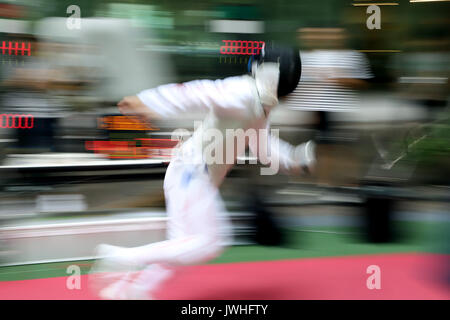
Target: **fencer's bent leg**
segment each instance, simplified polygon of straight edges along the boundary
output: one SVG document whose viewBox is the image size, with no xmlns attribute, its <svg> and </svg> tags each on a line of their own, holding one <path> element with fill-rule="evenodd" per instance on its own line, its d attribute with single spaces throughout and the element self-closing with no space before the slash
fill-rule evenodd
<svg viewBox="0 0 450 320">
<path fill-rule="evenodd" d="M 167 207 L 167 211 L 169 220 L 167 230 L 169 240 L 133 248 L 124 248 L 117 254 L 142 266 L 158 263 L 164 263 L 176 266 L 202 263 L 215 257 L 222 251 L 224 243 L 229 241 L 230 227 L 228 219 L 224 213 L 224 207 L 218 189 L 211 182 L 204 165 L 190 165 L 176 160 L 170 164 L 166 174 L 164 185 Z"/>
<path fill-rule="evenodd" d="M 130 284 L 129 280 L 127 275 L 102 291 L 100 295 L 107 299 L 138 298 L 151 298 L 151 294 L 165 281 L 172 276 L 179 266 L 202 263 L 216 257 L 222 250 L 225 244 L 231 242 L 231 227 L 217 187 L 211 183 L 205 165 L 191 165 L 175 159 L 169 164 L 164 183 L 168 217 L 167 234 L 168 240 L 138 247 L 130 248 L 111 247 L 112 259 L 115 265 L 134 265 L 143 268 Z"/>
</svg>

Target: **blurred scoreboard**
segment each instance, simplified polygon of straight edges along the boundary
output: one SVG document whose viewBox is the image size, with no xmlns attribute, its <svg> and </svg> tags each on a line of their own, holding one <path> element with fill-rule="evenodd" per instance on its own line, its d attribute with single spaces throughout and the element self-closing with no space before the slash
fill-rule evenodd
<svg viewBox="0 0 450 320">
<path fill-rule="evenodd" d="M 255 55 L 259 54 L 264 47 L 265 43 L 264 41 L 257 41 L 235 40 L 222 40 L 224 45 L 220 47 L 220 53 L 228 55 Z"/>
<path fill-rule="evenodd" d="M 0 114 L 0 128 L 19 129 L 32 129 L 34 126 L 34 116 L 30 114 Z"/>
<path fill-rule="evenodd" d="M 115 131 L 119 131 L 123 130 L 128 131 L 138 131 L 157 130 L 147 125 L 140 121 L 138 117 L 132 116 L 110 115 L 108 116 L 103 116 L 98 119 L 98 125 L 100 129 Z"/>
<path fill-rule="evenodd" d="M 85 146 L 86 150 L 102 154 L 111 159 L 147 159 L 152 158 L 166 160 L 170 159 L 174 149 L 177 145 L 179 141 L 168 138 L 152 138 L 150 132 L 160 130 L 140 121 L 139 117 L 118 115 L 104 115 L 98 119 L 98 127 L 106 132 L 106 140 L 85 141 Z"/>
</svg>

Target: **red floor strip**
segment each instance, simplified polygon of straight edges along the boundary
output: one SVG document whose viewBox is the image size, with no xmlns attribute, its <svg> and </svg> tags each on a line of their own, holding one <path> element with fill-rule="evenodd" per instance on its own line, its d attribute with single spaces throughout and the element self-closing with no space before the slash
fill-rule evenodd
<svg viewBox="0 0 450 320">
<path fill-rule="evenodd" d="M 156 296 L 160 299 L 229 299 L 233 300 L 242 299 L 358 299 L 450 299 L 450 285 L 443 283 L 445 267 L 450 256 L 423 254 L 392 254 L 390 255 L 376 255 L 324 258 L 287 260 L 240 263 L 209 265 L 187 267 L 175 277 L 168 281 L 165 286 Z M 89 289 L 87 283 L 87 276 L 82 276 L 80 290 L 67 290 L 65 277 L 32 280 L 0 282 L 0 299 L 97 299 Z M 378 265 L 381 271 L 381 289 L 368 289 L 366 283 L 369 276 L 366 272 L 369 265 Z"/>
</svg>

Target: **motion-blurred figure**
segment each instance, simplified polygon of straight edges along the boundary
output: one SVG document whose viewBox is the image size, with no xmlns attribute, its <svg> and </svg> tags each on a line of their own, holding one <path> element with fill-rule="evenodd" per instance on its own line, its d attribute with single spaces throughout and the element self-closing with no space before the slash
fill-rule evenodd
<svg viewBox="0 0 450 320">
<path fill-rule="evenodd" d="M 295 147 L 277 138 L 258 131 L 257 140 L 247 139 L 244 144 L 235 146 L 235 135 L 230 136 L 226 130 L 268 129 L 268 117 L 270 112 L 278 103 L 278 98 L 287 95 L 297 86 L 301 71 L 301 62 L 297 51 L 269 46 L 256 57 L 251 65 L 252 76 L 246 75 L 213 81 L 201 80 L 178 84 L 171 84 L 143 91 L 136 96 L 124 98 L 118 105 L 121 112 L 125 114 L 136 114 L 146 119 L 169 118 L 177 114 L 203 110 L 209 113 L 202 125 L 189 140 L 184 143 L 179 154 L 174 157 L 167 170 L 164 185 L 169 220 L 168 227 L 168 240 L 135 248 L 127 248 L 103 245 L 98 248 L 98 255 L 105 258 L 97 262 L 93 269 L 93 279 L 99 280 L 106 279 L 97 272 L 108 271 L 131 271 L 145 269 L 137 275 L 128 272 L 118 280 L 108 285 L 100 291 L 100 296 L 107 299 L 126 299 L 149 298 L 164 280 L 171 276 L 178 266 L 202 263 L 215 257 L 223 250 L 223 246 L 229 242 L 229 224 L 218 188 L 238 157 L 244 153 L 247 145 L 262 160 L 268 156 L 267 149 L 270 149 L 270 162 L 278 161 L 280 168 L 296 172 L 311 170 L 315 161 L 313 144 L 309 142 Z M 216 129 L 222 133 L 221 138 L 213 139 L 214 150 L 233 160 L 220 163 L 207 161 L 211 158 L 209 140 L 204 137 L 210 133 Z"/>
</svg>

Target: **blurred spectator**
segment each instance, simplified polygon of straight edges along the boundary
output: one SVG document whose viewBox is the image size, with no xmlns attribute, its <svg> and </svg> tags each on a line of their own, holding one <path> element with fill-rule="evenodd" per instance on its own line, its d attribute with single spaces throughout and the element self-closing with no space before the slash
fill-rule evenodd
<svg viewBox="0 0 450 320">
<path fill-rule="evenodd" d="M 316 127 L 318 131 L 317 142 L 323 145 L 327 143 L 326 156 L 320 157 L 322 165 L 318 166 L 319 183 L 328 184 L 331 170 L 331 161 L 338 161 L 338 156 L 331 144 L 339 140 L 336 134 L 330 126 L 330 119 L 335 113 L 356 111 L 359 106 L 358 90 L 367 87 L 366 80 L 372 77 L 368 61 L 363 54 L 346 48 L 345 43 L 347 37 L 346 30 L 339 28 L 300 28 L 299 33 L 299 39 L 301 43 L 302 76 L 297 88 L 286 100 L 286 105 L 295 110 L 307 110 L 316 112 Z"/>
</svg>

